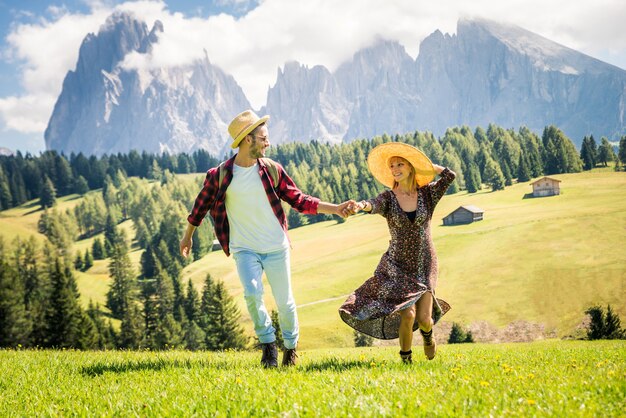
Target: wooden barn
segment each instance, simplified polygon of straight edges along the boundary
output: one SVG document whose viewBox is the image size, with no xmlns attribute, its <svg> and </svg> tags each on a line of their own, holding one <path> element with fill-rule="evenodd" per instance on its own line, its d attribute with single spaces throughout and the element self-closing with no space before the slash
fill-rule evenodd
<svg viewBox="0 0 626 418">
<path fill-rule="evenodd" d="M 543 177 L 531 183 L 533 190 L 533 197 L 540 197 L 558 195 L 560 194 L 560 187 L 559 183 L 562 181 L 552 178 L 548 177 Z"/>
<path fill-rule="evenodd" d="M 443 218 L 443 224 L 445 225 L 468 224 L 473 222 L 482 220 L 483 218 L 484 210 L 472 205 L 464 205 L 466 206 L 461 206 Z"/>
</svg>

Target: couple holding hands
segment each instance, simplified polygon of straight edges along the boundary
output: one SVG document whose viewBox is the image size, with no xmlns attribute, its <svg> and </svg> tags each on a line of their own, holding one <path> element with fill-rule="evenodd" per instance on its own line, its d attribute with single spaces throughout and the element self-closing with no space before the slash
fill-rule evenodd
<svg viewBox="0 0 626 418">
<path fill-rule="evenodd" d="M 264 367 L 278 367 L 278 349 L 270 315 L 264 305 L 262 275 L 265 271 L 275 300 L 284 341 L 282 366 L 294 366 L 297 361 L 296 350 L 299 332 L 296 304 L 292 293 L 289 244 L 287 233 L 287 218 L 280 201 L 285 201 L 294 209 L 305 214 L 333 214 L 344 217 L 362 211 L 379 214 L 386 218 L 391 236 L 389 248 L 383 255 L 373 275 L 351 294 L 339 309 L 340 316 L 349 325 L 360 332 L 381 339 L 399 339 L 401 360 L 411 363 L 413 331 L 419 330 L 423 338 L 425 356 L 431 360 L 437 352 L 432 327 L 450 308 L 446 302 L 434 297 L 438 268 L 430 228 L 433 210 L 455 177 L 451 170 L 432 163 L 420 150 L 407 144 L 395 142 L 385 143 L 372 149 L 368 157 L 368 168 L 376 179 L 389 188 L 374 198 L 357 202 L 352 200 L 336 205 L 302 193 L 280 165 L 265 156 L 265 149 L 270 146 L 267 116 L 260 118 L 249 109 L 236 116 L 227 128 L 233 140 L 231 147 L 238 150 L 236 155 L 208 171 L 202 188 L 187 219 L 188 225 L 180 244 L 181 254 L 186 258 L 191 251 L 193 234 L 208 212 L 212 218 L 217 238 L 227 256 L 232 253 L 244 291 L 244 298 L 263 352 L 261 363 Z"/>
</svg>

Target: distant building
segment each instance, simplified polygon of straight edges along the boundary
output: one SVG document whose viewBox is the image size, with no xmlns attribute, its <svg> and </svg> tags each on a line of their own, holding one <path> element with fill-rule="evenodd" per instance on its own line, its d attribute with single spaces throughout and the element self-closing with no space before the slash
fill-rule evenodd
<svg viewBox="0 0 626 418">
<path fill-rule="evenodd" d="M 560 194 L 560 188 L 559 184 L 561 181 L 553 178 L 547 177 L 543 177 L 531 183 L 533 190 L 533 197 L 540 197 L 558 195 Z"/>
<path fill-rule="evenodd" d="M 483 220 L 484 210 L 472 205 L 464 205 L 466 206 L 461 206 L 443 218 L 443 225 L 468 224 L 477 221 Z"/>
</svg>

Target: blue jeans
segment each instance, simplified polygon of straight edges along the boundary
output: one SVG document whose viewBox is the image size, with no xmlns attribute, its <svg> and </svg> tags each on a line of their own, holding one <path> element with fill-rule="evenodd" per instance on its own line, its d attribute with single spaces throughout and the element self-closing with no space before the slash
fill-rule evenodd
<svg viewBox="0 0 626 418">
<path fill-rule="evenodd" d="M 262 280 L 262 275 L 264 270 L 278 309 L 280 327 L 282 332 L 285 348 L 290 349 L 296 348 L 299 334 L 299 328 L 295 301 L 293 297 L 291 286 L 290 257 L 289 249 L 269 253 L 258 253 L 247 250 L 242 250 L 233 254 L 239 277 L 243 287 L 246 304 L 254 325 L 255 332 L 261 343 L 270 343 L 275 341 L 275 329 L 263 301 L 264 290 Z"/>
</svg>

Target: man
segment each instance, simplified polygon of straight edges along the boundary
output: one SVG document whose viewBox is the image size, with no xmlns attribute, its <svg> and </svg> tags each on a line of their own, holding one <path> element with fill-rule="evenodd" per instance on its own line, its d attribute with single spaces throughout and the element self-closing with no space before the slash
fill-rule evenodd
<svg viewBox="0 0 626 418">
<path fill-rule="evenodd" d="M 264 157 L 266 148 L 270 145 L 267 123 L 269 116 L 259 117 L 249 109 L 234 117 L 228 128 L 229 134 L 233 139 L 232 148 L 238 148 L 238 154 L 216 167 L 209 169 L 202 189 L 188 218 L 188 225 L 180 244 L 180 250 L 183 257 L 187 257 L 192 246 L 193 233 L 208 212 L 213 219 L 216 235 L 227 257 L 231 252 L 235 260 L 239 277 L 244 289 L 245 301 L 263 350 L 261 364 L 265 367 L 278 367 L 278 356 L 274 327 L 263 301 L 262 273 L 265 272 L 277 305 L 285 348 L 281 365 L 291 366 L 296 364 L 296 349 L 299 333 L 296 307 L 291 288 L 289 242 L 287 234 L 287 220 L 281 204 L 282 199 L 299 212 L 307 214 L 325 213 L 346 217 L 351 213 L 349 206 L 355 202 L 349 201 L 339 205 L 323 202 L 316 198 L 302 193 L 280 165 Z"/>
</svg>

